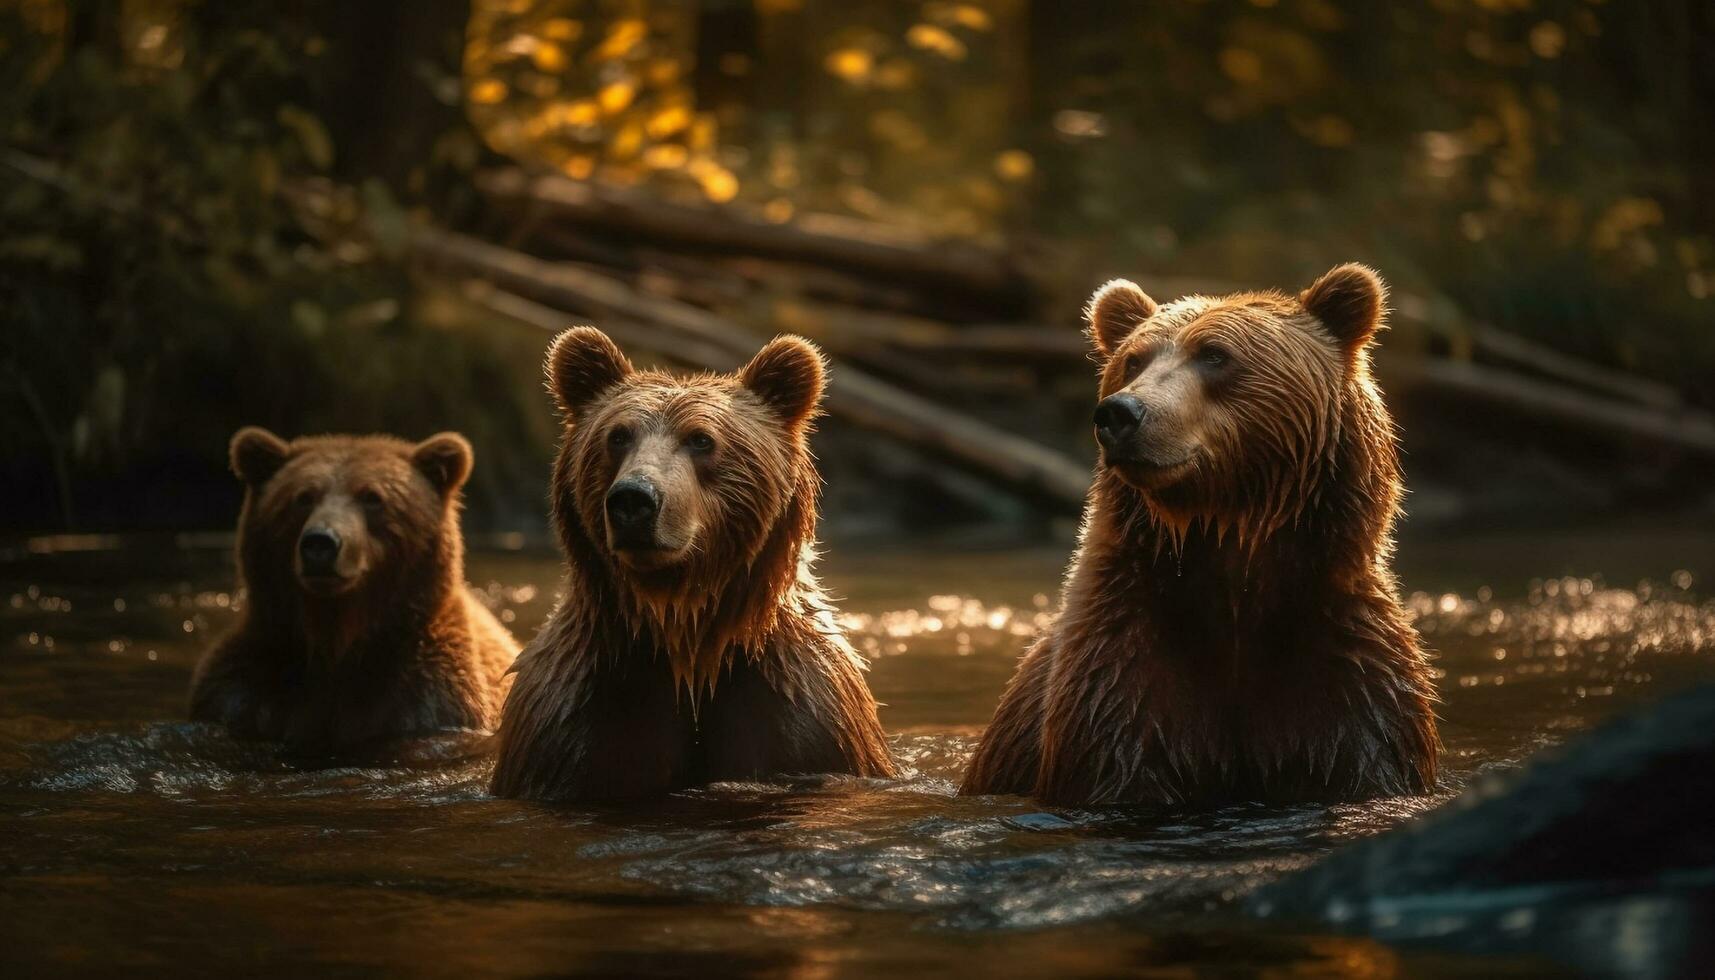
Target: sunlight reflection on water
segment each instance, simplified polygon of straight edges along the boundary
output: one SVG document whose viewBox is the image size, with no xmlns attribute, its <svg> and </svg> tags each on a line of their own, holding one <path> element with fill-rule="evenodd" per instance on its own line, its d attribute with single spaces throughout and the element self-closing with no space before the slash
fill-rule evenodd
<svg viewBox="0 0 1715 980">
<path fill-rule="evenodd" d="M 871 680 L 906 775 L 897 781 L 826 777 L 712 786 L 639 809 L 545 808 L 488 799 L 480 738 L 451 734 L 350 764 L 321 767 L 177 718 L 194 658 L 240 607 L 223 554 L 138 574 L 134 559 L 90 568 L 68 556 L 32 559 L 28 578 L 0 589 L 0 870 L 29 880 L 34 909 L 76 914 L 92 900 L 76 883 L 95 873 L 147 883 L 184 875 L 217 888 L 264 875 L 294 889 L 279 902 L 318 908 L 355 887 L 425 892 L 422 902 L 552 902 L 566 914 L 619 901 L 668 903 L 662 910 L 554 942 L 585 951 L 651 943 L 661 929 L 698 920 L 685 906 L 817 910 L 819 928 L 850 937 L 880 927 L 877 943 L 932 958 L 972 930 L 1024 944 L 1033 929 L 1081 930 L 1139 915 L 1134 928 L 1252 930 L 1232 907 L 1250 889 L 1339 845 L 1384 831 L 1442 802 L 1476 772 L 1507 765 L 1624 707 L 1714 674 L 1715 603 L 1698 597 L 1689 571 L 1624 589 L 1593 578 L 1546 578 L 1505 599 L 1490 590 L 1411 592 L 1407 604 L 1441 671 L 1449 785 L 1439 796 L 1324 807 L 1237 807 L 1204 815 L 1155 815 L 1125 810 L 1045 810 L 1022 798 L 957 798 L 956 780 L 1019 654 L 1048 620 L 1059 560 L 1045 558 L 967 594 L 912 589 L 911 559 L 828 576 L 848 596 L 842 621 L 872 662 Z M 557 562 L 528 555 L 485 555 L 472 568 L 482 597 L 525 637 L 547 612 L 559 586 Z M 102 901 L 120 910 L 144 899 L 115 883 Z M 1312 963 L 1320 957 L 1313 937 L 1283 955 Z M 118 949 L 153 927 L 146 922 L 108 936 Z M 749 952 L 781 953 L 764 934 Z M 1096 949 L 1131 949 L 1110 935 Z M 257 909 L 237 929 L 274 915 Z"/>
</svg>

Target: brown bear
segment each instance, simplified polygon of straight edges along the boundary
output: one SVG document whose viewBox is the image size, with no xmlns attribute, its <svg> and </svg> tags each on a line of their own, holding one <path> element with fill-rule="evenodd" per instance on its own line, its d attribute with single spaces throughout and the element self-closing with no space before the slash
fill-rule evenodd
<svg viewBox="0 0 1715 980">
<path fill-rule="evenodd" d="M 518 644 L 464 582 L 464 555 L 459 520 L 459 492 L 472 468 L 472 450 L 463 436 L 444 432 L 415 445 L 387 436 L 320 436 L 287 441 L 253 426 L 237 432 L 230 445 L 231 467 L 246 487 L 237 546 L 238 577 L 248 596 L 236 627 L 205 654 L 193 674 L 189 705 L 192 718 L 224 723 L 238 736 L 284 740 L 296 750 L 339 752 L 384 739 L 442 729 L 493 729 Z"/>
<path fill-rule="evenodd" d="M 506 797 L 554 800 L 633 799 L 715 781 L 824 771 L 888 777 L 895 771 L 862 670 L 866 666 L 848 643 L 812 570 L 819 478 L 806 442 L 825 385 L 823 361 L 815 348 L 798 338 L 777 337 L 736 374 L 686 377 L 636 369 L 605 334 L 589 326 L 561 333 L 549 350 L 545 372 L 565 425 L 551 483 L 551 512 L 567 564 L 560 605 L 521 655 L 501 725 L 493 793 Z"/>
<path fill-rule="evenodd" d="M 1182 299 L 1161 307 L 1130 281 L 1112 281 L 1095 294 L 1088 308 L 1089 331 L 1102 368 L 1094 424 L 1101 454 L 1056 621 L 1025 654 L 969 766 L 962 793 L 1026 793 L 1056 804 L 1123 803 L 1195 808 L 1235 802 L 1331 801 L 1428 792 L 1435 786 L 1438 748 L 1431 670 L 1400 604 L 1389 562 L 1402 487 L 1394 428 L 1371 374 L 1368 349 L 1384 318 L 1385 289 L 1377 274 L 1357 264 L 1332 269 L 1295 297 L 1274 291 Z"/>
</svg>

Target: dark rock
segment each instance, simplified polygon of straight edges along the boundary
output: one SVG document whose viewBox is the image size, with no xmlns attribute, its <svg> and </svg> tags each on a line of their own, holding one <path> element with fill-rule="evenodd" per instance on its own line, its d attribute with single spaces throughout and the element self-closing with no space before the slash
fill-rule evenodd
<svg viewBox="0 0 1715 980">
<path fill-rule="evenodd" d="M 1298 920 L 1318 920 L 1393 941 L 1432 941 L 1486 952 L 1532 951 L 1587 969 L 1666 974 L 1715 951 L 1715 938 L 1697 925 L 1715 906 L 1715 729 L 1715 684 L 1676 696 L 1546 753 L 1520 772 L 1482 778 L 1457 799 L 1418 822 L 1337 852 L 1318 864 L 1255 892 L 1247 903 L 1258 914 Z"/>
</svg>

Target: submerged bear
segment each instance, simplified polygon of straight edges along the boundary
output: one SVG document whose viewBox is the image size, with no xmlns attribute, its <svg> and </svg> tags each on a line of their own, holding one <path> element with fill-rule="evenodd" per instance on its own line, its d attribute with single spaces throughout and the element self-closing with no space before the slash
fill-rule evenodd
<svg viewBox="0 0 1715 980">
<path fill-rule="evenodd" d="M 442 729 L 493 729 L 504 694 L 504 677 L 518 651 L 514 639 L 465 585 L 458 494 L 472 467 L 471 446 L 457 434 L 443 433 L 416 445 L 388 437 L 322 436 L 286 442 L 263 429 L 245 428 L 231 440 L 231 466 L 247 488 L 239 526 L 238 565 L 248 598 L 236 628 L 203 656 L 193 676 L 189 705 L 193 719 L 222 722 L 240 736 L 282 739 L 301 751 L 341 751 L 380 740 Z"/>
<path fill-rule="evenodd" d="M 1028 793 L 1053 804 L 1128 803 L 1198 807 L 1245 801 L 1329 801 L 1426 792 L 1435 786 L 1438 748 L 1430 670 L 1400 605 L 1390 564 L 1393 526 L 1402 492 L 1394 430 L 1370 371 L 1368 350 L 1384 316 L 1384 286 L 1370 269 L 1346 264 L 1327 273 L 1296 297 L 1277 292 L 1186 298 L 1160 307 L 1135 285 L 1119 280 L 1098 290 L 1089 307 L 1090 334 L 1102 363 L 1095 429 L 1102 453 L 1056 621 L 1025 655 L 969 767 L 963 793 Z"/>
<path fill-rule="evenodd" d="M 797 338 L 776 338 L 736 375 L 680 377 L 635 369 L 604 333 L 581 326 L 557 337 L 547 357 L 548 383 L 566 422 L 552 480 L 551 511 L 568 566 L 560 604 L 522 655 L 505 709 L 492 790 L 500 796 L 560 800 L 637 798 L 713 781 L 824 771 L 886 777 L 895 772 L 862 670 L 811 570 L 819 479 L 806 442 L 823 390 L 823 363 L 815 349 Z"/>
</svg>

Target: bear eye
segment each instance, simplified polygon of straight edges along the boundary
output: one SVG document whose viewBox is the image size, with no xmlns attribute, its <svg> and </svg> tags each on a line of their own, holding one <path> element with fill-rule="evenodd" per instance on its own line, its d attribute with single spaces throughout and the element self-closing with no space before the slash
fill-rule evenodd
<svg viewBox="0 0 1715 980">
<path fill-rule="evenodd" d="M 380 494 L 375 490 L 366 488 L 357 494 L 358 501 L 365 509 L 373 511 L 381 509 L 383 504 L 383 500 Z"/>
<path fill-rule="evenodd" d="M 630 446 L 633 437 L 631 431 L 624 427 L 616 427 L 608 434 L 608 446 L 614 450 L 622 450 Z"/>
<path fill-rule="evenodd" d="M 308 507 L 315 501 L 316 493 L 314 490 L 306 488 L 298 492 L 294 498 L 294 503 L 299 507 Z"/>
<path fill-rule="evenodd" d="M 705 454 L 712 451 L 715 446 L 714 438 L 706 432 L 700 431 L 694 431 L 685 440 L 685 446 L 694 453 Z"/>
<path fill-rule="evenodd" d="M 1131 354 L 1126 357 L 1122 364 L 1122 370 L 1127 378 L 1137 375 L 1141 367 L 1141 357 L 1136 354 Z"/>
<path fill-rule="evenodd" d="M 1220 346 L 1211 344 L 1202 348 L 1197 355 L 1198 362 L 1208 367 L 1215 368 L 1224 366 L 1232 360 L 1230 353 Z"/>
</svg>

